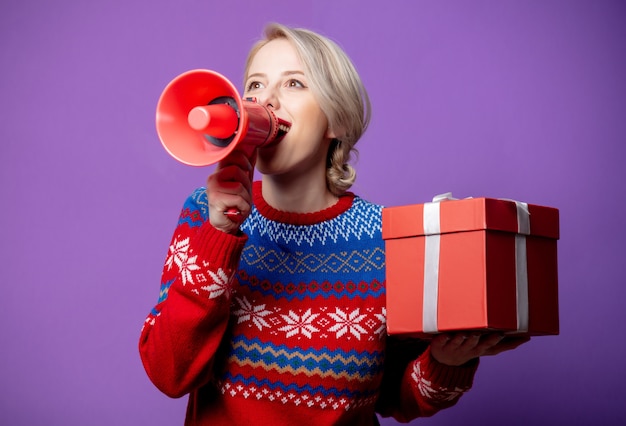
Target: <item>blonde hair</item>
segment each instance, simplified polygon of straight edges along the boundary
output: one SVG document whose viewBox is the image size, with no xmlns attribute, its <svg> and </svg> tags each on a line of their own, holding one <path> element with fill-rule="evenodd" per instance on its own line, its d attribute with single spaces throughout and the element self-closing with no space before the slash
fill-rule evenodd
<svg viewBox="0 0 626 426">
<path fill-rule="evenodd" d="M 329 127 L 337 136 L 331 143 L 328 153 L 326 179 L 329 190 L 336 195 L 344 194 L 352 185 L 356 178 L 356 170 L 349 163 L 353 155 L 358 155 L 355 145 L 365 131 L 370 121 L 371 107 L 368 94 L 352 62 L 342 49 L 333 41 L 326 37 L 306 29 L 288 27 L 274 22 L 265 28 L 264 38 L 256 43 L 249 52 L 245 67 L 244 80 L 246 80 L 251 62 L 258 51 L 269 42 L 276 39 L 286 39 L 292 43 L 304 68 L 310 87 L 329 123 Z"/>
</svg>

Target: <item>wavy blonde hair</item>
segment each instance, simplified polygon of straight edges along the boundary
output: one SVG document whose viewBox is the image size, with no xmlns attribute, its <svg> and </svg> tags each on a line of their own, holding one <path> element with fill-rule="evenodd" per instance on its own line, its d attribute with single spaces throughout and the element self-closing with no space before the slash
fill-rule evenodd
<svg viewBox="0 0 626 426">
<path fill-rule="evenodd" d="M 269 42 L 276 39 L 287 39 L 294 46 L 309 81 L 309 85 L 328 121 L 330 127 L 338 137 L 332 140 L 327 157 L 326 179 L 329 190 L 336 195 L 341 195 L 347 191 L 356 180 L 356 170 L 349 163 L 353 157 L 358 155 L 355 145 L 367 128 L 371 115 L 371 106 L 368 94 L 351 60 L 335 42 L 326 37 L 306 29 L 292 28 L 274 22 L 264 29 L 264 38 L 256 43 L 249 52 L 245 67 L 244 80 L 246 80 L 252 60 L 258 51 Z"/>
</svg>

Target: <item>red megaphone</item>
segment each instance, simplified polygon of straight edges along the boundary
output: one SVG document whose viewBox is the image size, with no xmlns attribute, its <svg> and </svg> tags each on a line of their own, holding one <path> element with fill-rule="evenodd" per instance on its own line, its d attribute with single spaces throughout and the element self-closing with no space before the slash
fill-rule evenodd
<svg viewBox="0 0 626 426">
<path fill-rule="evenodd" d="M 168 153 L 182 163 L 194 166 L 205 166 L 219 162 L 236 148 L 242 151 L 251 158 L 256 148 L 279 141 L 290 128 L 290 123 L 276 117 L 272 111 L 251 99 L 242 99 L 233 84 L 221 74 L 208 70 L 191 70 L 176 77 L 168 84 L 159 99 L 156 112 L 156 122 L 157 132 L 162 144 Z"/>
</svg>

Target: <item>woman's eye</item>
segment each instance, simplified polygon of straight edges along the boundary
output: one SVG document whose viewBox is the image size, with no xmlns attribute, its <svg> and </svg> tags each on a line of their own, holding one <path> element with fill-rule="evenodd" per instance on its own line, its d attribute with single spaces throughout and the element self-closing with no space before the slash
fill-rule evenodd
<svg viewBox="0 0 626 426">
<path fill-rule="evenodd" d="M 303 88 L 307 87 L 300 81 L 295 79 L 290 79 L 287 84 L 288 87 L 293 88 Z"/>
<path fill-rule="evenodd" d="M 261 83 L 257 81 L 253 81 L 249 83 L 246 88 L 247 91 L 250 91 L 262 88 L 263 87 L 262 83 Z"/>
</svg>

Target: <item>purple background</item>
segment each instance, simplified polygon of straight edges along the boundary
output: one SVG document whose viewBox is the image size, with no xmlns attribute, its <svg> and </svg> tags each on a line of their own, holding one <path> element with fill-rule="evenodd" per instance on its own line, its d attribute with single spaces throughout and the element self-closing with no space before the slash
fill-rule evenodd
<svg viewBox="0 0 626 426">
<path fill-rule="evenodd" d="M 0 7 L 1 111 L 0 140 L 2 292 L 0 296 L 0 423 L 8 425 L 182 425 L 186 399 L 170 400 L 151 385 L 140 364 L 137 345 L 141 324 L 157 298 L 162 263 L 183 199 L 197 186 L 203 185 L 211 168 L 191 168 L 173 161 L 159 145 L 154 126 L 155 105 L 163 88 L 175 75 L 192 68 L 217 69 L 239 86 L 245 55 L 267 21 L 314 28 L 338 41 L 352 57 L 370 92 L 374 108 L 373 123 L 360 144 L 356 193 L 387 206 L 427 202 L 437 193 L 452 191 L 456 197 L 479 196 L 511 198 L 561 209 L 559 253 L 561 336 L 538 337 L 516 351 L 483 359 L 473 390 L 452 409 L 418 423 L 425 425 L 623 424 L 626 346 L 624 328 L 625 269 L 624 240 L 626 109 L 626 4 L 622 1 L 370 1 L 346 0 L 274 1 L 110 0 L 105 2 L 22 0 L 2 2 Z"/>
</svg>

